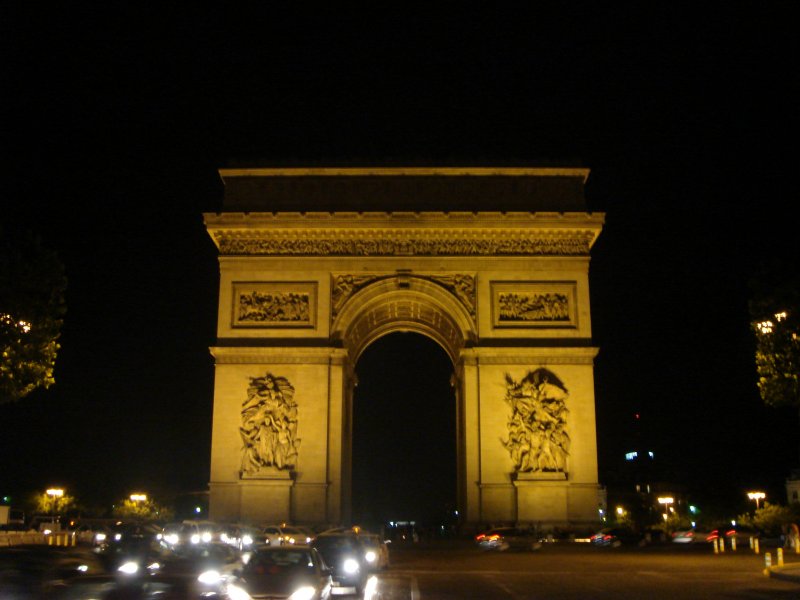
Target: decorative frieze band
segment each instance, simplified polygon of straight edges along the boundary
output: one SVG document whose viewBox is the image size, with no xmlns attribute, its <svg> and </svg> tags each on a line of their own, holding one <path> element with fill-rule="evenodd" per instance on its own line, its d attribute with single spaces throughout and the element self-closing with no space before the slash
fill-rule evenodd
<svg viewBox="0 0 800 600">
<path fill-rule="evenodd" d="M 242 230 L 215 230 L 211 233 L 221 253 L 225 255 L 302 256 L 557 256 L 587 256 L 596 235 L 595 231 L 577 230 L 456 230 L 432 232 L 421 230 L 395 230 L 391 231 L 319 229 L 263 230 L 246 229 Z"/>
</svg>

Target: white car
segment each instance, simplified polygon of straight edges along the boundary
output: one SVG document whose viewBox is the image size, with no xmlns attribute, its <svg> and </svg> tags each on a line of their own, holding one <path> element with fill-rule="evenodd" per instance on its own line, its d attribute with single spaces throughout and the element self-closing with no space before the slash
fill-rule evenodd
<svg viewBox="0 0 800 600">
<path fill-rule="evenodd" d="M 295 544 L 310 544 L 314 538 L 313 532 L 304 528 L 296 526 L 280 525 L 270 525 L 262 528 L 262 533 L 267 543 L 274 546 L 278 545 Z"/>
</svg>

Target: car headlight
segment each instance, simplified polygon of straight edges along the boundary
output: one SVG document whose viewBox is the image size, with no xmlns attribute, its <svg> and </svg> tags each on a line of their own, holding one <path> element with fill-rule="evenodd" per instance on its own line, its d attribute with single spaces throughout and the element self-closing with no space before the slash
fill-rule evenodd
<svg viewBox="0 0 800 600">
<path fill-rule="evenodd" d="M 372 563 L 376 561 L 377 557 L 377 554 L 373 551 L 370 550 L 365 553 L 365 558 L 368 562 Z"/>
<path fill-rule="evenodd" d="M 212 534 L 209 532 L 203 532 L 201 538 L 204 543 L 208 543 L 212 541 Z"/>
<path fill-rule="evenodd" d="M 360 569 L 358 561 L 352 558 L 349 558 L 344 561 L 343 565 L 343 569 L 345 573 L 349 574 L 353 574 L 357 573 Z"/>
<path fill-rule="evenodd" d="M 193 534 L 190 539 L 191 543 L 196 544 L 197 544 L 200 542 L 200 538 L 199 534 Z"/>
<path fill-rule="evenodd" d="M 168 543 L 174 545 L 178 544 L 179 540 L 179 536 L 176 534 L 167 534 L 164 539 Z"/>
<path fill-rule="evenodd" d="M 226 589 L 227 596 L 232 600 L 252 600 L 252 598 L 247 591 L 233 584 L 229 584 Z"/>
<path fill-rule="evenodd" d="M 120 567 L 119 566 L 117 570 L 127 575 L 133 575 L 137 573 L 139 569 L 139 565 L 136 562 L 131 561 L 123 563 Z"/>
<path fill-rule="evenodd" d="M 203 584 L 208 585 L 213 585 L 219 583 L 222 579 L 222 578 L 219 572 L 215 570 L 209 570 L 202 573 L 198 576 L 198 581 Z"/>
<path fill-rule="evenodd" d="M 288 600 L 312 600 L 315 595 L 315 589 L 310 586 L 303 586 L 295 591 L 289 596 Z"/>
<path fill-rule="evenodd" d="M 107 536 L 106 535 L 105 533 L 97 533 L 95 536 L 95 541 L 97 542 L 101 542 L 105 541 Z"/>
</svg>

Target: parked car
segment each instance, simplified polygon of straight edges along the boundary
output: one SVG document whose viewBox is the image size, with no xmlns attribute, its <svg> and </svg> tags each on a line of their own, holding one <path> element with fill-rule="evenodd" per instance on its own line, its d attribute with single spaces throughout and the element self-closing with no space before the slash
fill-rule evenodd
<svg viewBox="0 0 800 600">
<path fill-rule="evenodd" d="M 478 534 L 475 539 L 478 546 L 484 550 L 493 550 L 504 551 L 509 549 L 528 550 L 538 550 L 541 546 L 541 542 L 538 536 L 532 530 L 515 527 L 497 527 Z"/>
<path fill-rule="evenodd" d="M 632 529 L 621 527 L 615 527 L 613 528 L 605 528 L 590 537 L 590 541 L 594 546 L 609 547 L 618 547 L 624 545 L 644 545 L 646 541 L 643 535 Z"/>
<path fill-rule="evenodd" d="M 326 532 L 318 535 L 311 544 L 319 553 L 330 570 L 332 581 L 332 589 L 340 593 L 347 593 L 344 589 L 352 589 L 354 594 L 361 594 L 367 582 L 370 568 L 367 562 L 365 549 L 357 534 L 350 532 Z"/>
<path fill-rule="evenodd" d="M 276 546 L 261 546 L 252 553 L 247 563 L 227 585 L 227 595 L 232 598 L 302 598 L 306 600 L 326 600 L 331 596 L 332 582 L 331 573 L 321 556 L 314 548 L 300 545 Z"/>
</svg>

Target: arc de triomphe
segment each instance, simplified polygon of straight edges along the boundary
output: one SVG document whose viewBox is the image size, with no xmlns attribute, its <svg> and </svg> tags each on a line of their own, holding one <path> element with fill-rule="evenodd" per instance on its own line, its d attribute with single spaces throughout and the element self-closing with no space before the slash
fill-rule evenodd
<svg viewBox="0 0 800 600">
<path fill-rule="evenodd" d="M 485 168 L 277 169 L 220 169 L 225 186 L 223 213 L 205 214 L 206 229 L 219 250 L 220 286 L 216 345 L 210 350 L 216 362 L 210 478 L 210 518 L 233 521 L 287 521 L 312 524 L 349 523 L 351 499 L 352 407 L 355 363 L 374 340 L 395 331 L 417 332 L 436 341 L 452 360 L 456 384 L 458 508 L 466 523 L 513 522 L 560 526 L 598 520 L 598 487 L 593 367 L 597 349 L 592 346 L 588 276 L 591 248 L 602 228 L 605 215 L 585 211 L 584 186 L 589 170 L 577 168 Z"/>
</svg>

